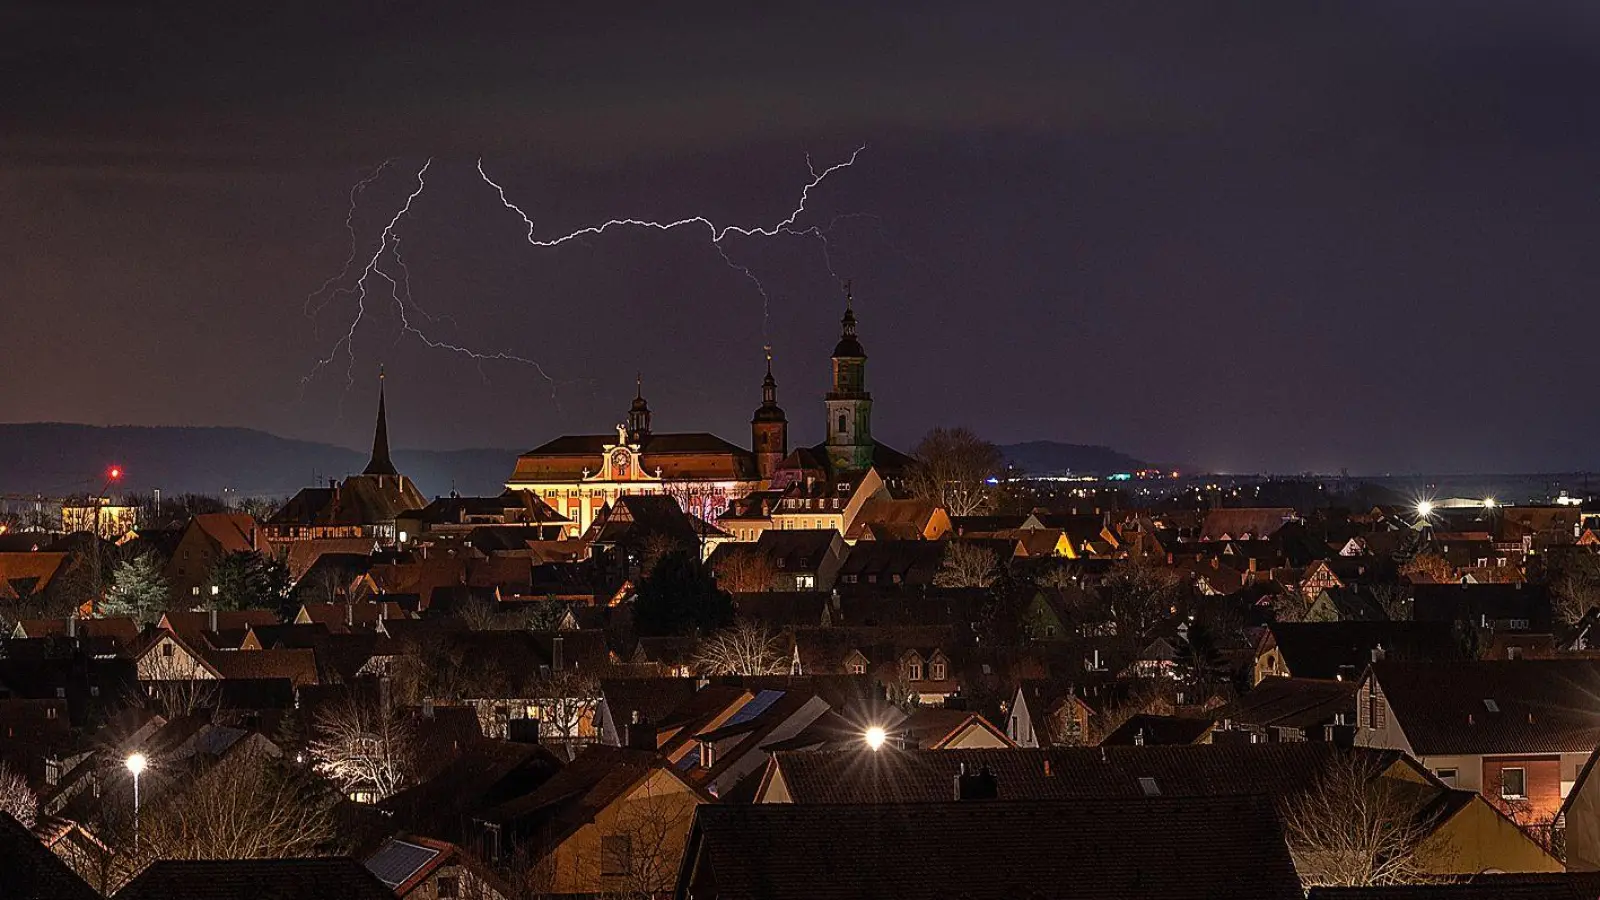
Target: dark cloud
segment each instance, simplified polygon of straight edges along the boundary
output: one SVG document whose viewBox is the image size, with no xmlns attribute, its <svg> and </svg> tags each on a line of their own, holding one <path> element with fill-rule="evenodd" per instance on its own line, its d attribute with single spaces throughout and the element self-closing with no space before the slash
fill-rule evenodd
<svg viewBox="0 0 1600 900">
<path fill-rule="evenodd" d="M 576 4 L 10 5 L 0 21 L 0 223 L 2 419 L 245 424 L 359 445 L 376 362 L 389 362 L 403 444 L 529 446 L 557 431 L 609 426 L 642 368 L 662 427 L 709 428 L 737 439 L 758 394 L 760 344 L 773 339 L 790 417 L 815 432 L 841 275 L 856 280 L 882 433 L 905 445 L 931 423 L 966 422 L 996 437 L 1107 442 L 1136 453 L 1233 469 L 1517 469 L 1585 467 L 1600 424 L 1572 399 L 1588 378 L 1584 338 L 1600 324 L 1592 253 L 1600 228 L 1591 181 L 1600 135 L 1592 86 L 1600 75 L 1600 14 L 1588 3 L 1388 2 L 1378 4 L 1098 3 L 852 5 L 644 5 L 603 16 Z M 358 387 L 345 399 L 342 363 L 300 384 L 353 309 L 347 298 L 306 319 L 304 298 L 345 259 L 345 193 L 382 158 L 398 157 L 356 217 L 370 242 L 428 154 L 439 161 L 401 236 L 416 295 L 443 340 L 536 357 L 558 382 L 554 390 L 526 366 L 474 362 L 417 345 L 379 303 L 356 340 Z M 617 214 L 769 222 L 788 210 L 806 177 L 805 154 L 836 161 L 864 141 L 869 151 L 817 193 L 808 223 L 835 223 L 828 250 L 803 238 L 729 241 L 728 254 L 762 278 L 771 304 L 693 233 L 619 235 L 537 251 L 472 169 L 479 154 L 549 235 Z"/>
</svg>

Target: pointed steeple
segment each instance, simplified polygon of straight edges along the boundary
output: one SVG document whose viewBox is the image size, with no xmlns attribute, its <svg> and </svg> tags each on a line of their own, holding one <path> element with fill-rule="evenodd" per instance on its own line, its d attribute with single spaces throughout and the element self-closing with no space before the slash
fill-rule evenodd
<svg viewBox="0 0 1600 900">
<path fill-rule="evenodd" d="M 788 453 L 788 437 L 786 416 L 776 399 L 777 384 L 772 369 L 772 348 L 769 344 L 764 349 L 767 363 L 766 372 L 762 385 L 762 403 L 752 416 L 752 450 L 756 457 L 758 472 L 763 479 L 768 479 Z"/>
<path fill-rule="evenodd" d="M 384 385 L 385 373 L 380 366 L 380 395 L 371 458 L 362 475 L 384 475 L 395 476 L 399 474 L 392 461 L 390 455 L 387 428 Z"/>
</svg>

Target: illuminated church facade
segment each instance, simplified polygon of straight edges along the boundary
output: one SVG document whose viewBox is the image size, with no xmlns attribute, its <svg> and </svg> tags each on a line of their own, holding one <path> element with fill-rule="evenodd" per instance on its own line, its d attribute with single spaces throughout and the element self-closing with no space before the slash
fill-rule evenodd
<svg viewBox="0 0 1600 900">
<path fill-rule="evenodd" d="M 561 436 L 521 455 L 506 485 L 509 489 L 530 491 L 587 531 L 601 510 L 621 496 L 663 494 L 674 496 L 685 510 L 708 522 L 716 522 L 734 503 L 760 491 L 792 492 L 804 485 L 855 481 L 874 468 L 884 479 L 893 479 L 909 460 L 902 454 L 874 442 L 871 430 L 872 399 L 865 382 L 866 355 L 857 336 L 853 303 L 848 298 L 840 338 L 832 357 L 832 385 L 824 400 L 827 415 L 826 440 L 816 447 L 790 450 L 787 417 L 779 404 L 769 353 L 760 406 L 752 417 L 749 449 L 704 432 L 659 433 L 652 430 L 652 412 L 639 389 L 625 421 L 611 434 Z"/>
</svg>

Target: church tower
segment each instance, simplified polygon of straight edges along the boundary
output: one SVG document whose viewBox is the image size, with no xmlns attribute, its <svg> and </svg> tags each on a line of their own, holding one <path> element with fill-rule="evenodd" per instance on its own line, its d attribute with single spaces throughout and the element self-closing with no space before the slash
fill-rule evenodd
<svg viewBox="0 0 1600 900">
<path fill-rule="evenodd" d="M 642 444 L 645 439 L 649 437 L 651 430 L 651 414 L 647 402 L 642 396 L 642 375 L 636 377 L 636 396 L 631 405 L 627 418 L 627 436 L 630 443 Z"/>
<path fill-rule="evenodd" d="M 362 475 L 395 476 L 399 474 L 391 459 L 387 427 L 384 385 L 385 375 L 381 367 L 379 376 L 380 384 L 380 395 L 371 457 Z"/>
<path fill-rule="evenodd" d="M 832 388 L 825 398 L 828 417 L 826 447 L 830 462 L 835 471 L 863 471 L 872 465 L 874 446 L 870 425 L 872 399 L 865 387 L 865 352 L 857 337 L 851 289 L 846 283 L 847 308 L 841 322 L 843 332 L 832 354 Z"/>
<path fill-rule="evenodd" d="M 762 404 L 755 412 L 751 421 L 752 433 L 752 451 L 756 457 L 760 477 L 764 480 L 769 479 L 788 452 L 788 425 L 785 413 L 776 401 L 776 384 L 772 371 L 772 357 L 770 345 L 766 350 L 767 369 L 762 388 Z"/>
</svg>

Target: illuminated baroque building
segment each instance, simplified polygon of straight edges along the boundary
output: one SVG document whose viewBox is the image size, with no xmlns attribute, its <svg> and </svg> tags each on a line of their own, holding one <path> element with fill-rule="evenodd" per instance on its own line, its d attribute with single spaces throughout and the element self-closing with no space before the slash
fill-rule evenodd
<svg viewBox="0 0 1600 900">
<path fill-rule="evenodd" d="M 748 450 L 709 433 L 658 433 L 652 429 L 652 414 L 639 386 L 625 422 L 611 434 L 560 436 L 520 456 L 506 488 L 530 491 L 585 532 L 604 508 L 626 495 L 670 495 L 687 511 L 709 522 L 721 521 L 740 540 L 755 540 L 764 528 L 848 528 L 854 511 L 868 498 L 888 496 L 898 483 L 909 458 L 871 438 L 871 398 L 865 383 L 866 355 L 857 335 L 853 302 L 849 297 L 832 359 L 832 384 L 824 399 L 827 417 L 824 443 L 790 451 L 787 417 L 778 400 L 769 351 L 760 404 L 751 419 L 751 442 Z"/>
<path fill-rule="evenodd" d="M 685 510 L 710 522 L 732 500 L 759 487 L 763 478 L 758 455 L 707 432 L 657 433 L 652 430 L 652 414 L 639 386 L 624 425 L 618 425 L 614 434 L 560 436 L 520 456 L 506 488 L 531 492 L 586 531 L 603 508 L 622 496 L 667 494 L 676 498 Z M 767 432 L 757 431 L 757 444 L 774 438 Z M 775 384 L 770 385 L 775 408 Z"/>
</svg>

